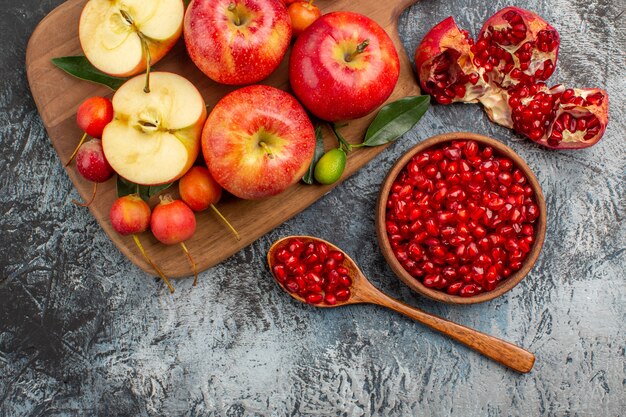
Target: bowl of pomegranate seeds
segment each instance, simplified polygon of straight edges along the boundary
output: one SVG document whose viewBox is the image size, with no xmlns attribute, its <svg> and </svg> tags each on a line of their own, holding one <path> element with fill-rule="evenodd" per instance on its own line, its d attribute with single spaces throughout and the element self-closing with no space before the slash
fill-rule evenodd
<svg viewBox="0 0 626 417">
<path fill-rule="evenodd" d="M 381 249 L 388 263 L 399 278 L 414 290 L 433 299 L 449 303 L 470 304 L 490 300 L 510 290 L 522 280 L 532 268 L 542 248 L 546 229 L 546 212 L 545 201 L 538 181 L 528 166 L 511 148 L 489 137 L 471 133 L 449 133 L 433 137 L 415 146 L 399 159 L 390 171 L 382 186 L 378 202 L 377 231 Z"/>
</svg>

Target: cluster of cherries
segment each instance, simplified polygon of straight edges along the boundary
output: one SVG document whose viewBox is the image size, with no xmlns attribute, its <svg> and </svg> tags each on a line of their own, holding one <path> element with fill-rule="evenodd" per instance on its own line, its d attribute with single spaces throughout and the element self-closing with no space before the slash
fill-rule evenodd
<svg viewBox="0 0 626 417">
<path fill-rule="evenodd" d="M 386 207 L 386 231 L 395 256 L 405 269 L 427 287 L 466 297 L 493 290 L 503 280 L 521 268 L 535 241 L 535 226 L 540 213 L 533 190 L 523 172 L 508 158 L 496 154 L 493 148 L 471 140 L 449 142 L 416 154 L 404 168 L 393 183 Z"/>
<path fill-rule="evenodd" d="M 307 303 L 316 304 L 324 303 L 328 305 L 334 305 L 339 301 L 345 301 L 349 299 L 351 294 L 350 289 L 352 282 L 349 271 L 344 264 L 345 256 L 341 251 L 332 250 L 323 242 L 313 242 L 307 243 L 297 238 L 287 239 L 284 245 L 276 251 L 276 262 L 273 268 L 273 273 L 280 284 L 292 294 L 296 294 L 303 298 Z"/>
<path fill-rule="evenodd" d="M 160 202 L 153 209 L 137 194 L 124 195 L 115 200 L 110 209 L 109 218 L 113 229 L 122 236 L 132 235 L 134 241 L 142 254 L 168 286 L 170 292 L 175 292 L 173 287 L 164 273 L 146 252 L 137 235 L 149 230 L 158 241 L 167 245 L 179 244 L 188 258 L 194 272 L 194 286 L 197 282 L 197 271 L 196 264 L 184 242 L 194 235 L 196 228 L 196 218 L 194 212 L 200 212 L 211 208 L 233 233 L 239 241 L 239 234 L 215 206 L 222 196 L 222 188 L 213 178 L 206 167 L 194 166 L 179 181 L 178 188 L 181 199 L 173 199 L 168 195 L 160 197 Z M 105 155 L 101 139 L 105 128 L 113 119 L 114 111 L 112 103 L 107 97 L 90 97 L 83 101 L 77 111 L 77 124 L 85 133 L 66 164 L 66 167 L 75 159 L 77 170 L 82 177 L 94 183 L 94 190 L 91 199 L 84 203 L 75 202 L 82 206 L 88 206 L 95 200 L 97 184 L 105 182 L 112 178 L 115 174 Z M 90 136 L 94 139 L 84 142 Z"/>
</svg>

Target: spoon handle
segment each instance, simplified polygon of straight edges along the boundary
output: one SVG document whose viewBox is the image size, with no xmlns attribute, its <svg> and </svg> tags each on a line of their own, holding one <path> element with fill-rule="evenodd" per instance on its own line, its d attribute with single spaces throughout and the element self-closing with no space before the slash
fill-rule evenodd
<svg viewBox="0 0 626 417">
<path fill-rule="evenodd" d="M 424 324 L 429 327 L 442 333 L 494 360 L 510 368 L 522 373 L 527 373 L 532 369 L 535 359 L 533 354 L 513 344 L 470 328 L 447 320 L 410 306 L 386 295 L 378 290 L 369 294 L 368 301 L 391 309 Z"/>
</svg>

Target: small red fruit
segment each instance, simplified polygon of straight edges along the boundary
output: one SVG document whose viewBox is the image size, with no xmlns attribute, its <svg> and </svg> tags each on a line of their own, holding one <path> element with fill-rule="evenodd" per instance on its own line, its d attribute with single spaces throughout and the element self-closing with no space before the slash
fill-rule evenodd
<svg viewBox="0 0 626 417">
<path fill-rule="evenodd" d="M 179 193 L 184 202 L 193 210 L 197 212 L 205 210 L 220 200 L 222 193 L 222 188 L 213 178 L 206 167 L 194 166 L 179 180 Z"/>
<path fill-rule="evenodd" d="M 65 166 L 67 166 L 71 163 L 79 149 L 82 145 L 88 136 L 100 139 L 107 124 L 112 121 L 114 114 L 112 103 L 108 98 L 100 97 L 96 97 L 89 98 L 82 102 L 77 111 L 76 120 L 78 125 L 84 133 L 81 139 L 71 155 Z"/>
<path fill-rule="evenodd" d="M 78 126 L 86 133 L 93 138 L 101 138 L 105 127 L 113 118 L 114 113 L 112 103 L 108 98 L 100 97 L 95 96 L 87 99 L 78 107 L 76 118 Z"/>
<path fill-rule="evenodd" d="M 85 207 L 89 206 L 95 198 L 97 190 L 97 184 L 108 180 L 114 175 L 114 171 L 108 162 L 105 156 L 100 139 L 94 139 L 86 143 L 80 145 L 76 153 L 76 167 L 79 173 L 86 179 L 94 183 L 92 196 L 88 202 L 81 203 L 75 200 L 71 200 L 76 204 Z"/>
<path fill-rule="evenodd" d="M 134 194 L 118 198 L 113 204 L 109 213 L 110 222 L 114 230 L 123 236 L 132 235 L 134 241 L 142 254 L 157 272 L 167 285 L 172 294 L 174 289 L 170 282 L 162 271 L 147 254 L 140 241 L 137 234 L 145 231 L 149 228 L 151 211 L 147 203 L 141 199 L 138 195 Z"/>
<path fill-rule="evenodd" d="M 210 207 L 229 228 L 238 240 L 240 239 L 239 234 L 230 223 L 215 206 L 220 199 L 222 194 L 222 188 L 211 175 L 209 171 L 206 167 L 194 166 L 179 180 L 179 192 L 182 199 L 191 209 L 197 212 L 205 210 Z"/>
<path fill-rule="evenodd" d="M 146 231 L 150 224 L 150 220 L 151 210 L 147 203 L 138 196 L 134 194 L 118 198 L 111 207 L 109 214 L 112 227 L 121 235 L 137 234 Z"/>
<path fill-rule="evenodd" d="M 193 211 L 181 200 L 173 200 L 168 195 L 160 200 L 162 201 L 154 208 L 150 223 L 152 232 L 156 239 L 167 245 L 177 244 L 185 241 L 192 237 L 196 229 L 196 220 Z"/>
<path fill-rule="evenodd" d="M 106 158 L 102 147 L 102 143 L 100 139 L 94 139 L 81 145 L 76 155 L 76 167 L 79 173 L 87 180 L 98 183 L 104 182 L 111 178 L 115 173 Z"/>
<path fill-rule="evenodd" d="M 194 235 L 196 228 L 196 221 L 194 213 L 182 200 L 173 200 L 169 195 L 161 198 L 160 203 L 154 208 L 150 223 L 152 232 L 156 239 L 167 245 L 180 244 L 192 265 L 194 273 L 194 287 L 197 282 L 197 271 L 196 264 L 188 250 L 184 242 Z"/>
<path fill-rule="evenodd" d="M 297 1 L 290 4 L 288 10 L 291 21 L 292 29 L 292 34 L 294 38 L 298 36 L 301 33 L 321 16 L 321 11 L 317 6 L 313 4 L 313 0 L 307 1 Z"/>
</svg>

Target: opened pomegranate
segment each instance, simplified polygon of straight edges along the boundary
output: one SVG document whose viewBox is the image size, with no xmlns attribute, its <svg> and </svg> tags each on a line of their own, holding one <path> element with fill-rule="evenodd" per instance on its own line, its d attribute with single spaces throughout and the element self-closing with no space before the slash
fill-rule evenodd
<svg viewBox="0 0 626 417">
<path fill-rule="evenodd" d="M 541 213 L 535 194 L 524 173 L 508 158 L 497 153 L 493 148 L 472 140 L 460 140 L 429 148 L 413 156 L 394 181 L 386 205 L 386 232 L 394 255 L 407 272 L 422 282 L 426 287 L 465 297 L 470 297 L 496 288 L 499 283 L 521 268 L 535 242 L 536 226 Z"/>
<path fill-rule="evenodd" d="M 276 261 L 271 270 L 278 282 L 289 292 L 300 296 L 309 304 L 319 304 L 334 305 L 339 301 L 347 301 L 351 295 L 350 289 L 352 282 L 349 271 L 344 265 L 345 256 L 341 251 L 332 250 L 323 242 L 304 242 L 297 238 L 287 239 L 283 246 L 278 248 L 276 255 Z"/>
<path fill-rule="evenodd" d="M 456 102 L 480 102 L 491 120 L 516 131 L 547 147 L 565 149 L 583 148 L 593 145 L 603 136 L 608 120 L 608 94 L 602 89 L 572 89 L 557 85 L 549 89 L 543 81 L 547 80 L 555 70 L 560 38 L 555 28 L 533 12 L 514 7 L 507 7 L 489 18 L 481 30 L 475 43 L 466 30 L 459 29 L 452 17 L 445 19 L 427 33 L 415 52 L 415 63 L 422 88 L 441 104 Z"/>
</svg>

